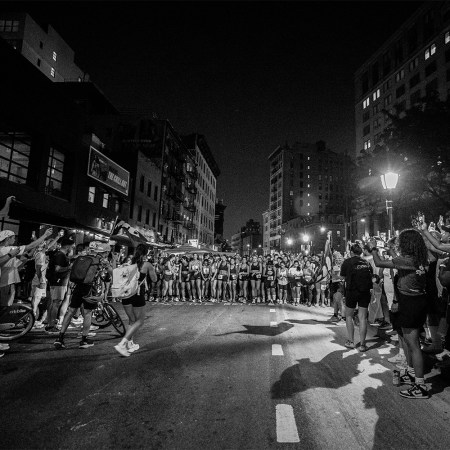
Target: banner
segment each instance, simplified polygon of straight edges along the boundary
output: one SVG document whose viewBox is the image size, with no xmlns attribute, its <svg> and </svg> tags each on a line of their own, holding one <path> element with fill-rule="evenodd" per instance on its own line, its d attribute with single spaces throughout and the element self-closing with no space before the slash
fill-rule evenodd
<svg viewBox="0 0 450 450">
<path fill-rule="evenodd" d="M 91 146 L 90 147 L 88 169 L 87 174 L 92 178 L 118 191 L 119 192 L 128 196 L 129 190 L 129 185 L 130 177 L 129 172 L 113 161 Z"/>
</svg>

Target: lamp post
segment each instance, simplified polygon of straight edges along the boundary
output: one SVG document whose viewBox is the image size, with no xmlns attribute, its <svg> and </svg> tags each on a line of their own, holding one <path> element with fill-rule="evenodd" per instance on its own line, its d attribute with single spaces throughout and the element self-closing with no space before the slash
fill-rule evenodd
<svg viewBox="0 0 450 450">
<path fill-rule="evenodd" d="M 388 172 L 380 176 L 383 188 L 388 191 L 388 197 L 386 200 L 386 209 L 388 214 L 389 222 L 389 239 L 394 235 L 393 214 L 392 190 L 396 188 L 397 182 L 398 182 L 399 174 L 392 172 Z"/>
</svg>

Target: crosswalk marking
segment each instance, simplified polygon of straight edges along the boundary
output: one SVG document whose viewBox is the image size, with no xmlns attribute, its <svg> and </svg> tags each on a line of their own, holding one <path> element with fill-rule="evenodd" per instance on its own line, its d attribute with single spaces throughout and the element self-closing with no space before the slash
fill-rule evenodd
<svg viewBox="0 0 450 450">
<path fill-rule="evenodd" d="M 270 309 L 270 312 L 276 312 L 276 310 L 274 309 Z"/>
<path fill-rule="evenodd" d="M 281 345 L 279 344 L 273 344 L 272 347 L 272 356 L 284 356 L 283 350 Z"/>
<path fill-rule="evenodd" d="M 284 443 L 296 443 L 300 441 L 296 424 L 293 409 L 291 405 L 284 404 L 280 404 L 276 406 L 276 422 L 277 442 Z"/>
</svg>

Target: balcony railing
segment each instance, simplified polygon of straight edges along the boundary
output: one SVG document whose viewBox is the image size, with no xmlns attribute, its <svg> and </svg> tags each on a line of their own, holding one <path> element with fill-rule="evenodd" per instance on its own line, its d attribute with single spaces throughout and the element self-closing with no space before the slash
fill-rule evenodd
<svg viewBox="0 0 450 450">
<path fill-rule="evenodd" d="M 187 191 L 193 194 L 195 194 L 197 193 L 197 189 L 194 182 L 191 181 L 187 183 L 186 186 L 185 185 Z"/>
<path fill-rule="evenodd" d="M 193 203 L 188 203 L 183 206 L 187 209 L 187 210 L 191 212 L 195 212 L 196 210 L 196 205 Z"/>
<path fill-rule="evenodd" d="M 195 180 L 199 179 L 198 178 L 198 172 L 195 170 L 186 170 L 186 172 L 190 178 L 194 179 Z"/>
</svg>

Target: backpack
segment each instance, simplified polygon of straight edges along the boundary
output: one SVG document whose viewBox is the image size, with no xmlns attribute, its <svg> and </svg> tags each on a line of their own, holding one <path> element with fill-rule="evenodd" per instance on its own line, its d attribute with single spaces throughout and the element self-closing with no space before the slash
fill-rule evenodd
<svg viewBox="0 0 450 450">
<path fill-rule="evenodd" d="M 76 258 L 71 269 L 70 276 L 70 281 L 76 283 L 88 284 L 92 284 L 100 266 L 100 259 L 98 256 L 88 255 L 81 255 Z"/>
<path fill-rule="evenodd" d="M 89 293 L 82 298 L 88 302 L 95 304 L 104 299 L 105 295 L 105 284 L 102 279 L 102 274 L 100 270 L 97 270 L 96 275 L 95 273 L 94 278 L 90 287 Z"/>
<path fill-rule="evenodd" d="M 48 265 L 46 273 L 46 277 L 50 285 L 53 285 L 56 281 L 57 283 L 57 276 L 55 270 L 55 262 L 54 258 L 57 252 L 57 251 L 52 250 L 54 251 L 47 252 L 49 259 Z"/>
<path fill-rule="evenodd" d="M 361 258 L 357 258 L 354 262 L 350 268 L 349 273 L 347 279 L 347 290 L 355 291 L 361 293 L 370 291 L 373 287 L 373 271 L 371 265 L 365 260 Z"/>
<path fill-rule="evenodd" d="M 142 283 L 143 282 L 139 282 L 140 271 L 139 270 L 137 264 L 133 264 L 120 267 L 113 270 L 113 276 L 111 288 L 111 293 L 113 297 L 125 299 L 137 294 Z"/>
</svg>

